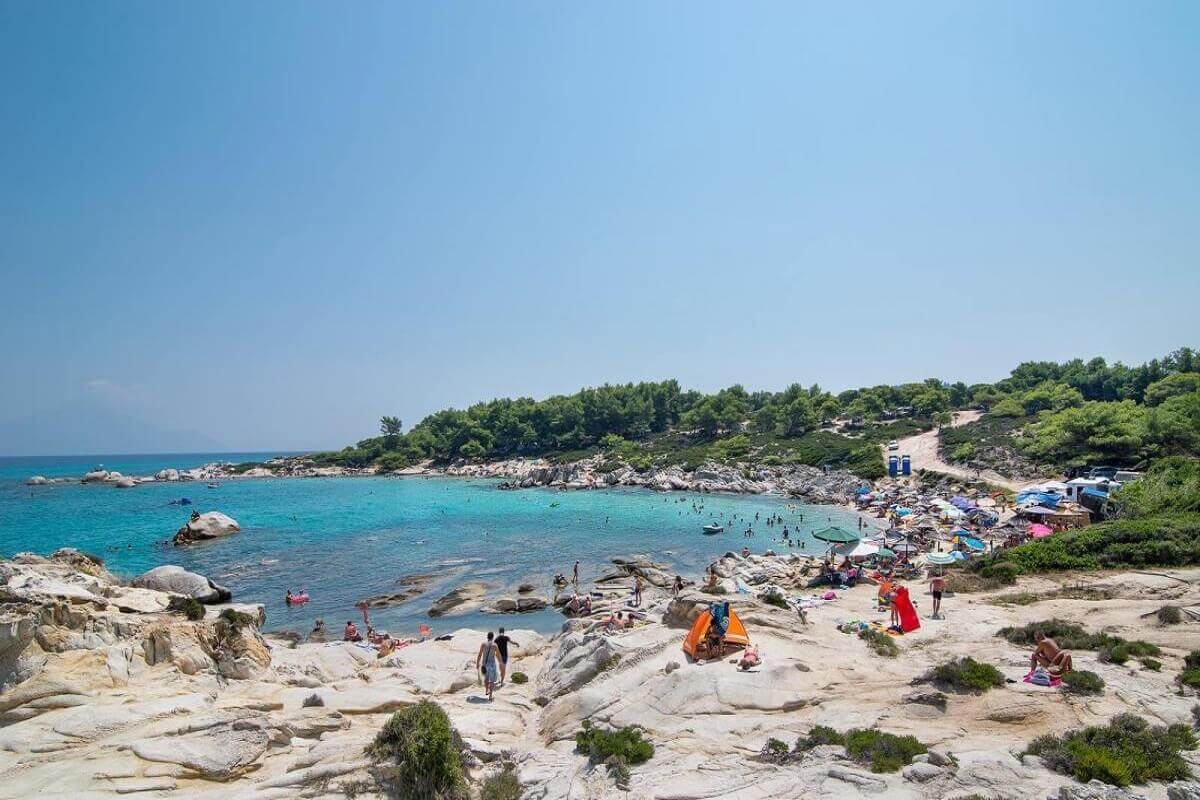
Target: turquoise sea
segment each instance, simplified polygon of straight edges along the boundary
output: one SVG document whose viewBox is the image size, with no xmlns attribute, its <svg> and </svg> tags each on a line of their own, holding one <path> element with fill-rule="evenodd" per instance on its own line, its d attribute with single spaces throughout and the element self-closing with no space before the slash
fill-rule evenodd
<svg viewBox="0 0 1200 800">
<path fill-rule="evenodd" d="M 579 559 L 583 578 L 606 572 L 612 557 L 645 554 L 668 563 L 686 577 L 697 578 L 713 558 L 748 544 L 756 553 L 780 545 L 782 528 L 765 526 L 766 517 L 782 513 L 791 531 L 801 530 L 809 553 L 821 548 L 808 534 L 834 523 L 855 529 L 855 513 L 837 507 L 793 505 L 782 497 L 658 493 L 635 488 L 566 492 L 548 489 L 502 491 L 490 480 L 417 477 L 229 480 L 212 490 L 201 482 L 153 483 L 123 490 L 104 485 L 69 484 L 29 487 L 22 485 L 30 475 L 78 477 L 98 464 L 127 474 L 146 475 L 165 467 L 187 468 L 215 460 L 260 460 L 280 453 L 221 454 L 0 458 L 0 556 L 29 550 L 44 555 L 66 545 L 100 555 L 112 571 L 128 578 L 157 565 L 175 563 L 229 586 L 236 601 L 265 603 L 269 629 L 306 632 L 318 616 L 334 629 L 359 615 L 353 603 L 366 597 L 397 591 L 396 580 L 413 573 L 434 573 L 438 579 L 425 595 L 396 608 L 371 612 L 377 626 L 400 635 L 415 633 L 418 622 L 430 623 L 435 631 L 467 626 L 509 625 L 552 631 L 561 626 L 562 616 L 550 611 L 511 617 L 474 613 L 431 621 L 424 613 L 434 598 L 466 580 L 481 580 L 512 596 L 517 584 L 529 581 L 547 598 L 555 571 L 569 575 L 573 562 Z M 228 538 L 184 548 L 173 547 L 168 540 L 193 511 L 221 510 L 239 521 L 243 532 Z M 307 589 L 313 599 L 307 606 L 288 608 L 282 600 L 287 589 Z M 703 536 L 700 528 L 711 521 L 727 522 L 736 515 L 735 530 L 720 536 Z M 182 496 L 192 499 L 193 506 L 168 505 Z M 750 523 L 756 536 L 741 535 Z"/>
</svg>

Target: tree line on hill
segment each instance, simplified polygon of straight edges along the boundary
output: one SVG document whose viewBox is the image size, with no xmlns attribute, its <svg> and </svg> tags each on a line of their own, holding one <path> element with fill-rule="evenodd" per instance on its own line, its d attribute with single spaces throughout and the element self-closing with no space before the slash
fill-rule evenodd
<svg viewBox="0 0 1200 800">
<path fill-rule="evenodd" d="M 835 420 L 851 420 L 854 430 L 871 429 L 901 417 L 927 424 L 943 422 L 953 409 L 982 408 L 991 416 L 1026 418 L 1019 444 L 1045 463 L 1073 464 L 1101 461 L 1130 465 L 1151 457 L 1200 454 L 1200 352 L 1184 348 L 1134 368 L 1102 359 L 1022 363 L 1007 377 L 994 383 L 950 383 L 936 378 L 893 386 L 883 385 L 831 393 L 814 384 L 807 388 L 797 383 L 777 392 L 749 392 L 738 384 L 710 394 L 682 389 L 676 380 L 599 386 L 543 399 L 505 398 L 433 413 L 404 433 L 399 417 L 383 416 L 378 435 L 341 450 L 314 456 L 322 462 L 396 469 L 427 459 L 443 463 L 461 459 L 477 461 L 604 451 L 644 463 L 670 461 L 674 452 L 687 447 L 708 447 L 716 457 L 743 458 L 765 444 L 794 443 L 806 462 L 825 463 L 823 451 L 854 452 L 866 471 L 874 473 L 882 459 L 864 459 L 863 450 L 828 439 L 836 433 L 819 429 Z M 876 443 L 869 435 L 847 441 Z M 671 447 L 650 446 L 670 439 Z"/>
</svg>

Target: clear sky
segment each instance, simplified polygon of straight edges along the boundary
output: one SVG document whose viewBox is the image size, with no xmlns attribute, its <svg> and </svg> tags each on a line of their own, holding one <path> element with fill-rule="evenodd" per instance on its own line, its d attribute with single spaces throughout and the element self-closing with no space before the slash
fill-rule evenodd
<svg viewBox="0 0 1200 800">
<path fill-rule="evenodd" d="M 0 453 L 146 449 L 334 447 L 374 433 L 381 413 L 401 414 L 407 427 L 432 410 L 509 394 L 543 396 L 598 383 L 676 377 L 688 388 L 778 388 L 796 380 L 833 389 L 932 377 L 998 379 L 1020 360 L 1098 355 L 1137 363 L 1200 338 L 1200 3 L 614 3 L 0 2 Z"/>
</svg>

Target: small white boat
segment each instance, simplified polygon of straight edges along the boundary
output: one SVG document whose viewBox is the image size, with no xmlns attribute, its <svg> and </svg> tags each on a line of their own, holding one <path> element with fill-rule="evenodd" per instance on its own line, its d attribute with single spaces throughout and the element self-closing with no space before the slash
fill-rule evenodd
<svg viewBox="0 0 1200 800">
<path fill-rule="evenodd" d="M 703 533 L 706 535 L 713 535 L 721 533 L 724 531 L 724 527 L 716 524 L 711 524 L 703 526 Z"/>
<path fill-rule="evenodd" d="M 213 489 L 221 487 L 220 486 L 220 484 L 215 482 L 211 482 L 207 484 L 207 488 Z"/>
</svg>

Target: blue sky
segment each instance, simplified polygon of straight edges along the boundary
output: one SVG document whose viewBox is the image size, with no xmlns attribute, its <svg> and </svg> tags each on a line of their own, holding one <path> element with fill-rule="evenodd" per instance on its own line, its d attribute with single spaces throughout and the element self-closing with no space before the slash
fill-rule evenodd
<svg viewBox="0 0 1200 800">
<path fill-rule="evenodd" d="M 374 432 L 379 414 L 399 413 L 408 425 L 434 409 L 512 394 L 540 396 L 604 382 L 677 377 L 687 386 L 777 388 L 797 379 L 834 388 L 925 378 L 997 379 L 1020 360 L 1098 355 L 1136 363 L 1200 339 L 1200 48 L 1200 4 L 1083 3 L 757 4 L 32 3 L 1 1 L 0 18 L 0 332 L 6 347 L 0 363 L 0 453 L 127 449 L 115 415 L 163 434 L 163 445 L 287 449 L 338 446 Z M 154 449 L 155 433 L 128 446 Z"/>
</svg>

